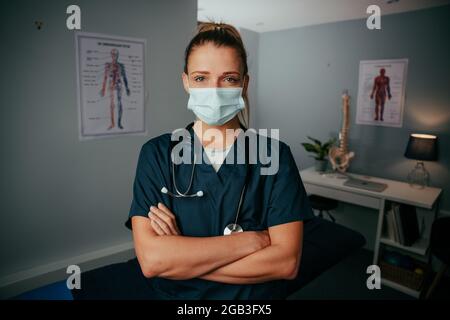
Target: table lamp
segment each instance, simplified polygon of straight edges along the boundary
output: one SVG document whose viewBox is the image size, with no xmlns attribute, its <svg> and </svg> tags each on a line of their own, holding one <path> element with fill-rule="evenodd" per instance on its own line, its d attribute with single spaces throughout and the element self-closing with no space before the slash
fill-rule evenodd
<svg viewBox="0 0 450 320">
<path fill-rule="evenodd" d="M 423 134 L 411 134 L 409 138 L 408 144 L 404 156 L 407 158 L 417 160 L 417 163 L 415 167 L 408 175 L 408 181 L 410 185 L 414 187 L 423 188 L 429 184 L 429 178 L 430 176 L 428 172 L 425 168 L 423 161 L 437 161 L 437 137 L 433 135 Z"/>
</svg>

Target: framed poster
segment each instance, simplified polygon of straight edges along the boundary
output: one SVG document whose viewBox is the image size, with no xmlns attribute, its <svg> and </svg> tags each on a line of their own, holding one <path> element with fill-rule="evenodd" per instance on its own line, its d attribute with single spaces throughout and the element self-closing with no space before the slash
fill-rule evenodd
<svg viewBox="0 0 450 320">
<path fill-rule="evenodd" d="M 356 124 L 396 127 L 402 127 L 405 97 L 405 91 L 408 61 L 407 59 L 398 59 L 394 60 L 380 60 L 360 61 L 359 72 L 359 79 L 357 103 Z"/>
<path fill-rule="evenodd" d="M 77 79 L 78 109 L 79 121 L 79 139 L 83 140 L 128 134 L 146 135 L 145 118 L 145 62 L 146 40 L 126 37 L 80 32 L 76 32 L 75 36 Z"/>
</svg>

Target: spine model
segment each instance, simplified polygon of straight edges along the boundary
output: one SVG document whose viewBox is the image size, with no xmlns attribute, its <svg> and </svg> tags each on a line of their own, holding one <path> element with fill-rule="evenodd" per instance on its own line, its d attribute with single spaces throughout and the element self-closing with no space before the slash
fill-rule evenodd
<svg viewBox="0 0 450 320">
<path fill-rule="evenodd" d="M 349 102 L 350 98 L 346 90 L 342 96 L 343 105 L 342 109 L 343 115 L 343 120 L 342 127 L 341 131 L 339 135 L 339 147 L 333 146 L 329 151 L 329 158 L 333 169 L 343 173 L 346 172 L 350 164 L 351 159 L 354 157 L 354 152 L 348 152 L 348 142 L 349 120 Z"/>
</svg>

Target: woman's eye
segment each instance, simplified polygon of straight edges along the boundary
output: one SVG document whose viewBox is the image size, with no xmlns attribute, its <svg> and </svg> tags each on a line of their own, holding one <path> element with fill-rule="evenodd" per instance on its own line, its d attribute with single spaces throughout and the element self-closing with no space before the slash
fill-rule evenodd
<svg viewBox="0 0 450 320">
<path fill-rule="evenodd" d="M 238 79 L 232 77 L 229 77 L 225 78 L 225 81 L 232 83 L 235 83 L 239 81 Z"/>
</svg>

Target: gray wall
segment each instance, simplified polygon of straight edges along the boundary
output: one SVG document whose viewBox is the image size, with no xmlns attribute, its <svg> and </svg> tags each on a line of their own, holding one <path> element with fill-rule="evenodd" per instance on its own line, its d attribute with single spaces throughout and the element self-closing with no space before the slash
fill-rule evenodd
<svg viewBox="0 0 450 320">
<path fill-rule="evenodd" d="M 0 119 L 1 140 L 0 219 L 0 278 L 9 274 L 123 243 L 132 239 L 130 233 L 123 225 L 131 203 L 133 180 L 140 146 L 151 137 L 184 125 L 194 117 L 186 109 L 187 97 L 181 83 L 184 50 L 196 28 L 197 4 L 196 0 L 162 1 L 135 0 L 131 1 L 104 0 L 86 1 L 23 1 L 2 1 L 0 6 L 2 43 L 0 55 L 2 63 Z M 73 32 L 66 29 L 66 7 L 70 4 L 79 4 L 82 12 L 82 31 L 143 38 L 147 38 L 147 51 L 146 88 L 149 98 L 146 104 L 146 121 L 148 125 L 148 136 L 130 136 L 83 142 L 78 141 L 78 123 L 76 97 L 74 39 Z M 44 20 L 43 30 L 36 30 L 34 20 Z"/>
<path fill-rule="evenodd" d="M 414 160 L 405 159 L 403 155 L 410 132 L 420 132 L 436 134 L 439 138 L 440 157 L 438 162 L 427 162 L 426 167 L 431 171 L 431 185 L 445 188 L 441 209 L 450 210 L 450 61 L 450 5 L 437 8 L 382 17 L 382 31 L 370 31 L 365 26 L 365 19 L 312 26 L 261 34 L 259 40 L 259 57 L 256 123 L 260 128 L 280 128 L 280 137 L 290 145 L 300 168 L 311 166 L 314 160 L 310 158 L 300 145 L 308 135 L 322 139 L 337 135 L 341 127 L 341 91 L 346 88 L 351 96 L 351 121 L 349 147 L 357 153 L 351 167 L 353 172 L 401 180 L 405 180 L 407 174 L 415 164 Z M 409 64 L 406 88 L 406 101 L 403 128 L 395 128 L 355 125 L 355 109 L 358 81 L 359 60 L 409 58 Z M 362 222 L 361 214 L 355 219 Z"/>
<path fill-rule="evenodd" d="M 257 102 L 257 93 L 258 73 L 259 51 L 259 33 L 244 28 L 240 28 L 239 32 L 240 31 L 243 42 L 247 52 L 247 59 L 249 79 L 249 84 L 248 93 L 250 113 L 250 127 L 256 127 L 257 123 L 256 124 Z"/>
</svg>

